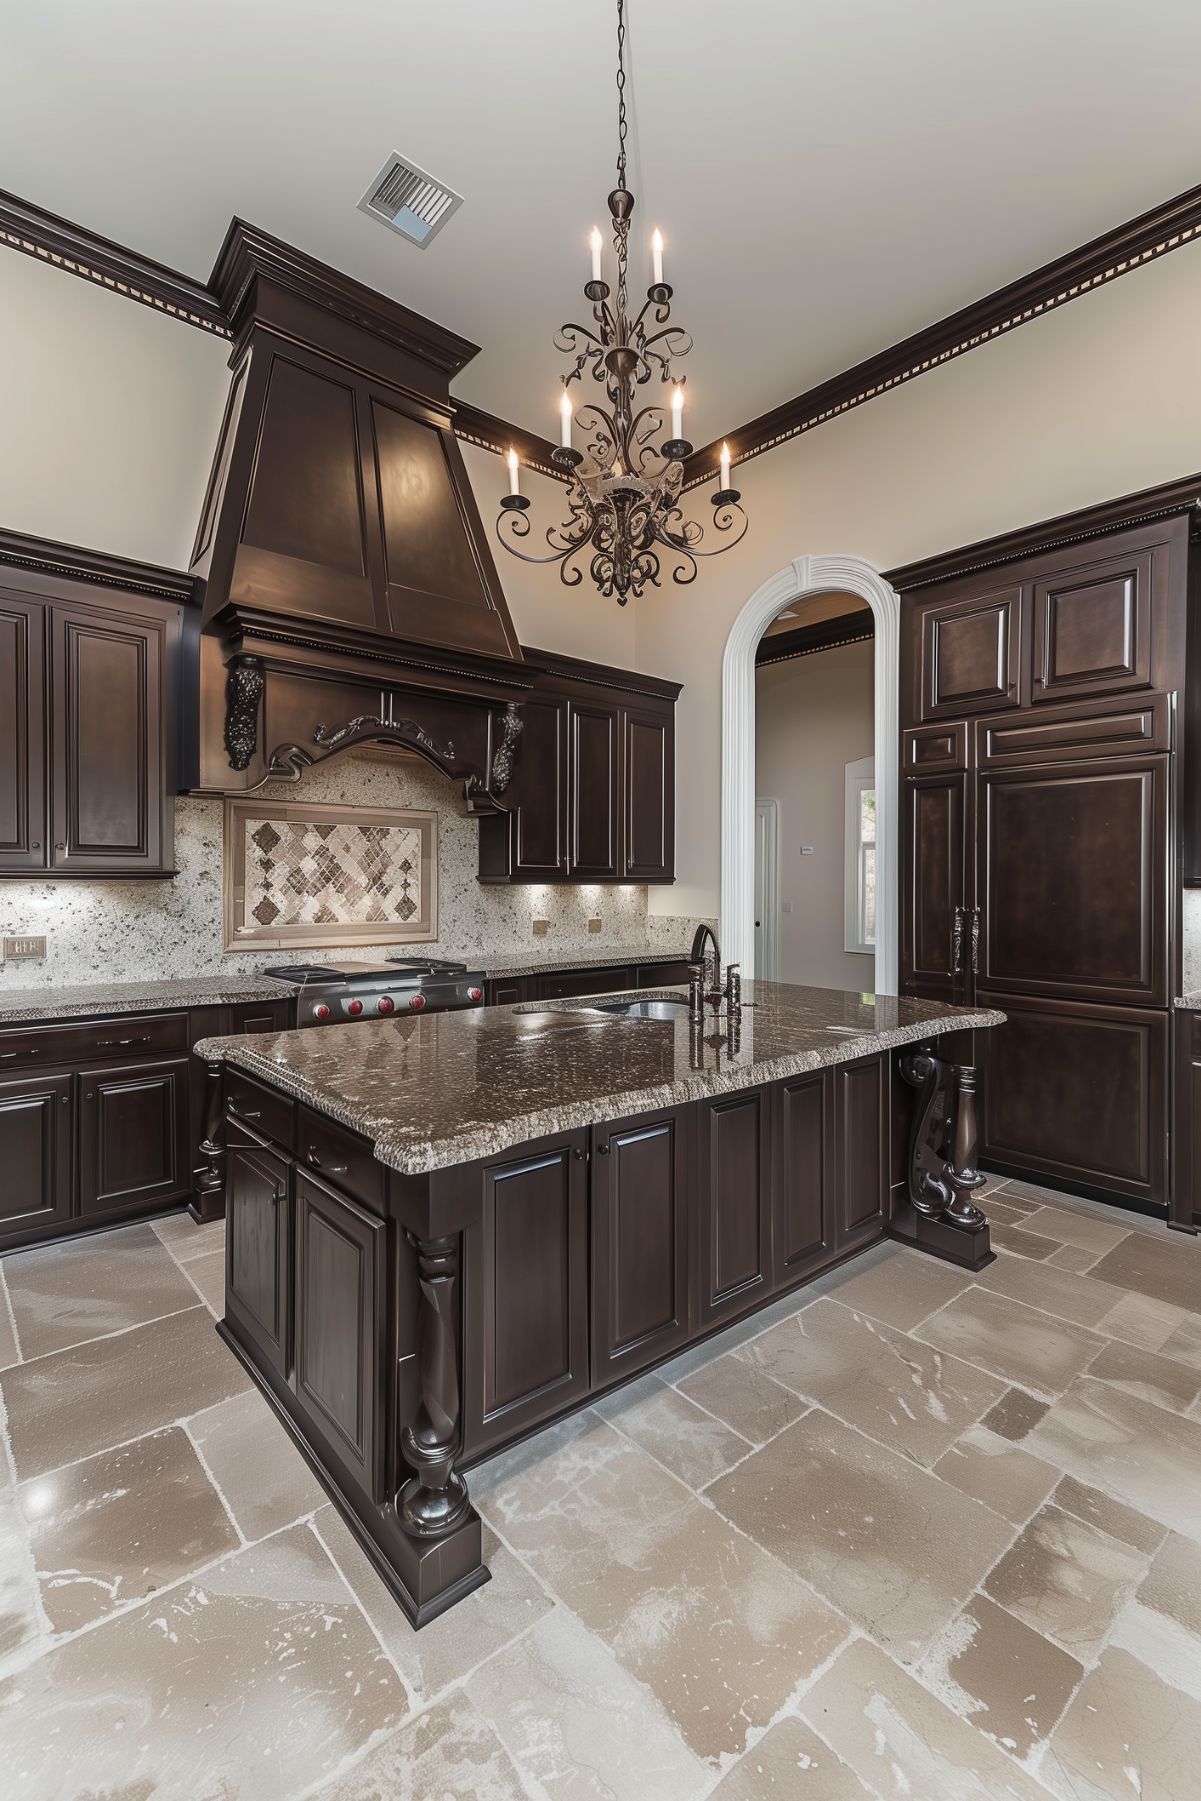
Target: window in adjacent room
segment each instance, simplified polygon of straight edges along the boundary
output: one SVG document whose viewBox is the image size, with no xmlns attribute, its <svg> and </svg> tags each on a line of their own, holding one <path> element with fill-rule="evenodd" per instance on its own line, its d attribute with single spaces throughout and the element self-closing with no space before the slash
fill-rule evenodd
<svg viewBox="0 0 1201 1801">
<path fill-rule="evenodd" d="M 876 801 L 873 757 L 867 757 L 845 765 L 844 947 L 847 952 L 875 954 L 876 853 Z"/>
</svg>

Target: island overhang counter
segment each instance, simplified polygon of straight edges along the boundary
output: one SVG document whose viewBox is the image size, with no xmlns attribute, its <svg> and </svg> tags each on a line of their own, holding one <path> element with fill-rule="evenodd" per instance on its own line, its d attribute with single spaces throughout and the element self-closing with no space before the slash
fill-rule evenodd
<svg viewBox="0 0 1201 1801">
<path fill-rule="evenodd" d="M 974 1205 L 976 1034 L 1003 1021 L 1003 1014 L 917 1000 L 763 983 L 748 984 L 741 1009 L 692 1020 L 680 990 L 501 1008 L 200 1042 L 209 1071 L 206 1186 L 228 1210 L 225 1316 L 218 1329 L 270 1401 L 412 1622 L 423 1625 L 488 1578 L 464 1470 L 889 1236 L 976 1270 L 991 1258 L 986 1220 Z"/>
</svg>

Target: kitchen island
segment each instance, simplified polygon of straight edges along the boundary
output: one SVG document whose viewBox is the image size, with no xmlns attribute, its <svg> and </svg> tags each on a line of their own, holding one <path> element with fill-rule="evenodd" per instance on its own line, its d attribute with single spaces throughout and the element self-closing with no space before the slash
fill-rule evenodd
<svg viewBox="0 0 1201 1801">
<path fill-rule="evenodd" d="M 265 1392 L 409 1617 L 420 1626 L 488 1579 L 464 1470 L 889 1235 L 976 1269 L 991 1257 L 986 1223 L 975 1206 L 974 1036 L 1004 1015 L 916 1000 L 762 983 L 748 984 L 742 1008 L 693 1021 L 678 989 L 201 1042 L 220 1104 L 206 1134 L 210 1186 L 225 1188 L 228 1215 L 225 1338 Z"/>
</svg>

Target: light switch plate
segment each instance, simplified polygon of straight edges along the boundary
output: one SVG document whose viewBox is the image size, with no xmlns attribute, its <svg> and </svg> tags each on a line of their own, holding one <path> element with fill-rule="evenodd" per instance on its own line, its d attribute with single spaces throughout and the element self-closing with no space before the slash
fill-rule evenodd
<svg viewBox="0 0 1201 1801">
<path fill-rule="evenodd" d="M 535 918 L 532 922 L 532 929 L 534 937 L 545 937 L 549 929 L 549 921 L 546 919 Z"/>
<path fill-rule="evenodd" d="M 5 961 L 45 959 L 47 952 L 47 941 L 45 936 L 6 936 L 3 940 L 3 957 Z"/>
<path fill-rule="evenodd" d="M 600 917 L 590 917 L 587 922 L 587 929 L 589 933 L 594 934 L 600 933 L 602 929 L 602 921 Z"/>
</svg>

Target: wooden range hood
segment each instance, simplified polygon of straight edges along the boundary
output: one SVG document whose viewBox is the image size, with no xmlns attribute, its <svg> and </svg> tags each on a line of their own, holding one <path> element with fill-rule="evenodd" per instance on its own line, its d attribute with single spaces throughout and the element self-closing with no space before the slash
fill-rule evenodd
<svg viewBox="0 0 1201 1801">
<path fill-rule="evenodd" d="M 202 586 L 200 788 L 243 793 L 274 777 L 297 780 L 308 765 L 363 742 L 390 743 L 411 750 L 465 785 L 468 805 L 479 813 L 500 810 L 520 726 L 517 705 L 531 686 L 452 427 L 450 382 L 478 347 L 255 228 L 233 221 L 210 281 L 233 330 L 232 384 L 190 568 Z"/>
</svg>

